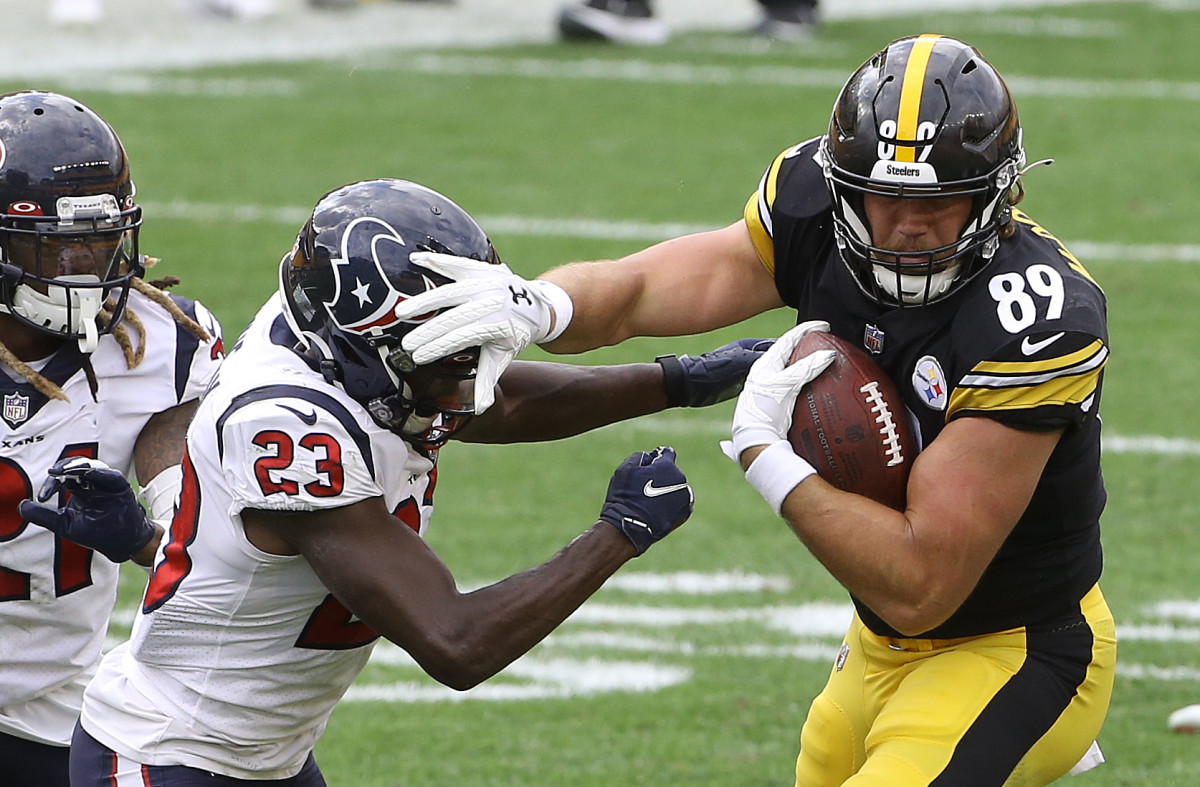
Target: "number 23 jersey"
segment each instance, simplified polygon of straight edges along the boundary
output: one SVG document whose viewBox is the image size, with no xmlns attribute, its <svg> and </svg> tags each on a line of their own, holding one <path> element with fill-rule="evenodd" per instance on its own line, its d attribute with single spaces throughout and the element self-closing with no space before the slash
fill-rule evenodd
<svg viewBox="0 0 1200 787">
<path fill-rule="evenodd" d="M 868 350 L 897 386 L 917 427 L 922 446 L 931 442 L 949 421 L 961 417 L 988 417 L 1022 430 L 1065 430 L 1046 467 L 1027 508 L 966 601 L 945 623 L 921 636 L 940 638 L 971 636 L 1050 621 L 1068 612 L 1099 578 L 1102 561 L 1098 521 L 1106 499 L 1100 468 L 1100 422 L 1098 411 L 1108 342 L 1104 294 L 1078 260 L 1053 236 L 1019 211 L 1013 210 L 1016 234 L 1002 241 L 989 265 L 957 291 L 936 303 L 914 308 L 883 307 L 866 297 L 841 259 L 834 235 L 830 197 L 815 154 L 818 139 L 787 149 L 773 161 L 743 213 L 761 261 L 773 275 L 781 298 L 805 319 L 827 319 L 834 333 Z M 860 615 L 871 630 L 885 637 L 900 635 L 855 598 Z"/>
<path fill-rule="evenodd" d="M 301 512 L 342 507 L 372 497 L 383 497 L 398 526 L 423 533 L 430 519 L 436 474 L 435 458 L 412 450 L 400 437 L 376 426 L 364 408 L 322 377 L 290 348 L 295 344 L 274 298 L 259 313 L 221 368 L 218 383 L 206 396 L 190 428 L 179 508 L 160 553 L 129 643 L 106 656 L 85 697 L 82 724 L 89 733 L 116 752 L 148 765 L 183 765 L 244 779 L 279 779 L 295 775 L 320 736 L 335 705 L 364 666 L 378 635 L 335 600 L 303 557 L 268 554 L 248 541 L 239 514 L 245 508 Z"/>
</svg>

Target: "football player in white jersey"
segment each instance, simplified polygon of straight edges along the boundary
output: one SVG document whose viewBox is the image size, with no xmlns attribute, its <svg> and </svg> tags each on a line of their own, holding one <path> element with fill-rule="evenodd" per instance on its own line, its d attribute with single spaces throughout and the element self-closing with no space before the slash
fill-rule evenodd
<svg viewBox="0 0 1200 787">
<path fill-rule="evenodd" d="M 170 511 L 187 424 L 221 357 L 220 325 L 201 305 L 168 295 L 141 279 L 145 268 L 137 245 L 142 209 L 136 204 L 126 153 L 113 129 L 89 108 L 61 94 L 23 92 L 0 96 L 0 473 L 0 734 L 4 784 L 67 787 L 68 747 L 86 684 L 98 664 L 116 594 L 119 562 L 141 553 L 147 565 L 160 530 L 144 519 L 116 532 L 99 532 L 83 547 L 30 523 L 18 510 L 19 502 L 46 486 L 46 496 L 60 502 L 65 496 L 48 470 L 72 459 L 86 467 L 96 459 L 139 481 L 158 516 Z"/>
<path fill-rule="evenodd" d="M 487 236 L 459 206 L 434 191 L 409 182 L 388 179 L 352 183 L 323 197 L 281 264 L 280 291 L 262 308 L 225 362 L 189 429 L 178 509 L 159 555 L 129 642 L 107 654 L 85 697 L 83 714 L 72 745 L 73 787 L 283 784 L 304 787 L 326 784 L 311 754 L 337 702 L 365 664 L 380 635 L 406 649 L 433 678 L 464 690 L 492 676 L 543 639 L 622 565 L 679 526 L 692 511 L 692 492 L 669 447 L 635 453 L 617 467 L 597 521 L 546 563 L 474 592 L 460 594 L 447 568 L 422 540 L 432 513 L 439 451 L 451 436 L 480 443 L 555 439 L 676 404 L 703 404 L 734 396 L 757 351 L 734 344 L 697 358 L 607 367 L 515 362 L 495 387 L 496 405 L 483 416 L 473 417 L 477 350 L 469 348 L 416 367 L 399 340 L 429 315 L 400 321 L 394 309 L 407 298 L 450 281 L 409 259 L 414 250 L 460 255 L 503 269 Z M 117 520 L 136 521 L 141 515 L 129 494 L 109 509 Z M 516 289 L 504 296 L 518 303 L 528 295 Z"/>
</svg>

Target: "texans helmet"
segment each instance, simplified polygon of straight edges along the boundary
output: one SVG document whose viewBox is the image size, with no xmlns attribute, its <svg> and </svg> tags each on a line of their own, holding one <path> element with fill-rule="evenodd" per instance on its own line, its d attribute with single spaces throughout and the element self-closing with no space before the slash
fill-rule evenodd
<svg viewBox="0 0 1200 787">
<path fill-rule="evenodd" d="M 98 336 L 112 331 L 124 313 L 132 277 L 144 274 L 137 245 L 143 211 L 134 201 L 135 190 L 125 150 L 113 129 L 92 110 L 70 97 L 48 92 L 26 91 L 0 96 L 0 310 L 43 332 L 77 340 L 84 353 L 95 349 Z"/>
<path fill-rule="evenodd" d="M 921 305 L 949 296 L 988 265 L 996 250 L 1004 227 L 1009 224 L 1025 160 L 1020 123 L 1013 99 L 1003 79 L 975 48 L 955 39 L 934 34 L 895 40 L 853 73 L 836 100 L 828 133 L 822 140 L 818 156 L 832 198 L 835 236 L 843 260 L 866 295 L 884 305 Z M 917 254 L 906 251 L 903 258 L 874 245 L 871 226 L 863 206 L 863 194 L 916 199 L 969 195 L 972 201 L 970 214 L 955 243 Z"/>
<path fill-rule="evenodd" d="M 471 348 L 418 368 L 401 345 L 402 337 L 433 314 L 402 321 L 394 316 L 395 307 L 407 298 L 448 283 L 449 279 L 412 263 L 408 257 L 415 251 L 436 251 L 498 264 L 499 258 L 485 233 L 469 215 L 445 196 L 412 182 L 389 178 L 352 183 L 330 192 L 320 200 L 279 269 L 286 319 L 300 340 L 302 351 L 317 362 L 325 377 L 365 406 L 377 424 L 424 448 L 438 447 L 465 425 L 474 411 L 473 387 L 479 356 L 479 348 Z"/>
</svg>

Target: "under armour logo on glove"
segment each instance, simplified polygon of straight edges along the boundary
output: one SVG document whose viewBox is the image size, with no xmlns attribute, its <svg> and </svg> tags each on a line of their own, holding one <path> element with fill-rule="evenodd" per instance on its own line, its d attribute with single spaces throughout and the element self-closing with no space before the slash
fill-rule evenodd
<svg viewBox="0 0 1200 787">
<path fill-rule="evenodd" d="M 413 263 L 454 280 L 410 298 L 396 306 L 395 316 L 402 320 L 433 312 L 441 312 L 404 336 L 401 344 L 417 364 L 426 364 L 470 347 L 480 347 L 480 358 L 476 376 L 474 399 L 476 414 L 484 412 L 495 400 L 494 388 L 502 373 L 516 356 L 529 345 L 550 341 L 558 337 L 570 321 L 574 306 L 566 292 L 548 281 L 522 279 L 504 265 L 432 252 L 415 252 L 409 256 Z"/>
<path fill-rule="evenodd" d="M 650 452 L 637 452 L 626 459 L 616 470 L 610 481 L 606 500 L 599 517 L 621 531 L 631 542 L 640 554 L 685 522 L 692 512 L 694 504 L 694 494 L 683 473 L 675 464 L 676 451 L 669 447 L 659 447 Z"/>
<path fill-rule="evenodd" d="M 529 306 L 533 306 L 533 299 L 527 290 L 523 289 L 519 290 L 510 284 L 509 289 L 512 294 L 512 300 L 514 304 L 519 305 L 522 300 Z"/>
</svg>

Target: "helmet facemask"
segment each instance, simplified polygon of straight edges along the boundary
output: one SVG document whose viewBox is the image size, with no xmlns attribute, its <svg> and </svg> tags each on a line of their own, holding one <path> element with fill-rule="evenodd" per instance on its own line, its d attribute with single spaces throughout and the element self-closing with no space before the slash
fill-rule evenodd
<svg viewBox="0 0 1200 787">
<path fill-rule="evenodd" d="M 63 197 L 58 200 L 59 216 L 47 217 L 8 213 L 0 216 L 0 262 L 4 285 L 0 287 L 0 310 L 41 331 L 77 340 L 81 351 L 89 353 L 96 349 L 98 336 L 109 333 L 119 323 L 126 306 L 131 279 L 144 273 L 137 246 L 142 210 L 136 206 L 120 211 L 113 195 L 90 197 Z"/>
<path fill-rule="evenodd" d="M 397 378 L 397 388 L 393 393 L 371 399 L 366 406 L 376 423 L 415 445 L 428 449 L 439 447 L 466 425 L 474 414 L 474 384 L 479 358 L 478 350 L 460 352 L 427 365 L 412 367 L 407 353 L 395 346 L 381 345 L 379 349 L 385 365 Z"/>
<path fill-rule="evenodd" d="M 1006 85 L 974 49 L 953 39 L 926 36 L 895 42 L 853 74 L 838 99 L 827 136 L 822 139 L 817 155 L 832 199 L 835 237 L 842 258 L 865 295 L 888 306 L 926 305 L 951 295 L 986 267 L 998 248 L 1001 230 L 1011 219 L 1011 195 L 1025 161 L 1020 128 Z M 864 206 L 865 194 L 902 199 L 932 199 L 963 195 L 971 197 L 971 211 L 954 241 L 936 248 L 916 251 L 879 248 Z M 915 77 L 908 61 L 924 57 Z"/>
</svg>

